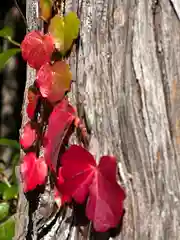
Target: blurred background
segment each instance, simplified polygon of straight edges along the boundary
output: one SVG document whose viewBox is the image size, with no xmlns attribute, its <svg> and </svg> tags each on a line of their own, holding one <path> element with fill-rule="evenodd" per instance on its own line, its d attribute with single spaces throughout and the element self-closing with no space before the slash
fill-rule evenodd
<svg viewBox="0 0 180 240">
<path fill-rule="evenodd" d="M 25 0 L 17 0 L 17 2 L 13 0 L 6 0 L 1 3 L 0 12 L 0 240 L 11 240 L 14 234 L 14 215 L 16 211 L 18 196 L 18 183 L 15 172 L 15 167 L 19 161 L 19 154 L 20 148 L 18 143 L 19 135 L 19 131 L 21 124 L 21 109 L 23 100 L 23 96 L 26 78 L 26 63 L 22 60 L 20 52 L 16 53 L 16 49 L 12 55 L 9 49 L 18 48 L 18 43 L 20 44 L 23 39 L 26 32 L 26 27 L 20 12 L 17 8 L 17 4 L 25 17 Z M 5 33 L 10 34 L 10 39 L 13 41 L 9 41 Z M 15 41 L 15 44 L 11 43 Z"/>
</svg>

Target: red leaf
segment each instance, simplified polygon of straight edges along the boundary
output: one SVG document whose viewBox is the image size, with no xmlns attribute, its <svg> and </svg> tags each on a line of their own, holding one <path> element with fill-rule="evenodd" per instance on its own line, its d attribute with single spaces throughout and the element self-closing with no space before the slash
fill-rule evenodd
<svg viewBox="0 0 180 240">
<path fill-rule="evenodd" d="M 70 71 L 69 66 L 65 61 L 57 61 L 52 65 L 48 63 L 47 63 L 40 68 L 37 74 L 37 78 L 36 80 L 37 86 L 38 86 L 43 97 L 48 99 L 51 102 L 55 102 L 60 100 L 64 97 L 66 92 L 71 90 L 70 89 L 71 85 L 72 75 Z"/>
<path fill-rule="evenodd" d="M 24 59 L 25 60 L 26 60 L 31 67 L 37 69 L 37 70 L 43 65 L 48 62 L 50 62 L 51 56 L 54 50 L 54 42 L 52 36 L 48 34 L 44 35 L 42 32 L 38 31 L 31 31 L 31 32 L 27 34 L 21 44 L 22 55 Z"/>
<path fill-rule="evenodd" d="M 35 142 L 37 138 L 37 134 L 35 129 L 33 129 L 30 122 L 26 123 L 23 129 L 23 131 L 20 138 L 20 143 L 23 148 L 26 149 L 32 146 L 34 142 Z"/>
<path fill-rule="evenodd" d="M 54 199 L 56 203 L 59 208 L 63 205 L 62 202 L 61 196 L 58 190 L 56 189 L 58 188 L 54 188 Z"/>
<path fill-rule="evenodd" d="M 99 232 L 104 232 L 111 228 L 116 227 L 120 220 L 123 213 L 123 202 L 125 198 L 125 192 L 116 181 L 116 159 L 109 156 L 105 156 L 100 159 L 100 163 L 98 167 L 94 178 L 89 190 L 89 196 L 86 208 L 86 214 L 89 220 L 93 221 L 93 225 L 95 230 Z"/>
<path fill-rule="evenodd" d="M 58 182 L 60 190 L 62 194 L 71 196 L 79 203 L 83 203 L 88 195 L 88 200 L 86 208 L 86 212 L 87 216 L 93 223 L 95 230 L 100 232 L 104 232 L 111 228 L 116 227 L 120 220 L 123 214 L 123 202 L 125 198 L 125 193 L 116 180 L 116 158 L 109 156 L 103 156 L 100 160 L 99 164 L 97 167 L 93 156 L 89 152 L 80 146 L 72 145 L 63 155 L 61 158 L 62 168 L 59 173 L 59 177 L 63 177 L 63 181 Z"/>
<path fill-rule="evenodd" d="M 45 159 L 48 165 L 54 170 L 56 170 L 56 168 L 59 152 L 65 136 L 72 123 L 75 118 L 75 110 L 69 103 L 68 99 L 64 98 L 60 103 L 55 106 L 49 118 L 48 129 L 47 133 L 45 137 Z"/>
<path fill-rule="evenodd" d="M 34 117 L 35 112 L 38 101 L 40 97 L 40 94 L 33 92 L 30 88 L 28 91 L 28 102 L 27 109 L 26 109 L 28 117 L 31 119 L 35 118 Z"/>
<path fill-rule="evenodd" d="M 59 177 L 63 177 L 64 181 L 63 183 L 59 182 L 60 190 L 62 194 L 71 196 L 79 203 L 83 203 L 87 196 L 89 191 L 89 186 L 91 183 L 93 179 L 94 174 L 94 170 L 96 166 L 96 163 L 93 157 L 88 151 L 81 147 L 80 146 L 72 145 L 63 155 L 61 159 L 62 169 L 60 173 L 59 171 Z"/>
<path fill-rule="evenodd" d="M 36 188 L 37 185 L 40 185 L 45 183 L 45 179 L 47 175 L 47 166 L 45 162 L 43 157 L 41 157 L 37 159 L 35 153 L 31 152 L 30 153 L 26 153 L 28 154 L 24 156 L 23 161 L 21 164 L 20 168 L 22 176 L 24 193 L 25 192 L 27 192 Z"/>
<path fill-rule="evenodd" d="M 63 204 L 67 202 L 70 203 L 72 198 L 70 196 L 66 195 L 63 195 L 55 186 L 54 191 L 54 197 L 56 202 L 59 207 L 63 205 Z M 62 168 L 60 168 L 59 171 L 59 175 L 57 180 L 59 184 L 63 184 L 64 182 L 64 180 L 62 176 L 61 171 Z"/>
</svg>

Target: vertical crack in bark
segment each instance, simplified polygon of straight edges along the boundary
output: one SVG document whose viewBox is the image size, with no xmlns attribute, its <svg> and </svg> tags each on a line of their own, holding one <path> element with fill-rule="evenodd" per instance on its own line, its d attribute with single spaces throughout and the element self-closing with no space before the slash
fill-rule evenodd
<svg viewBox="0 0 180 240">
<path fill-rule="evenodd" d="M 162 23 L 161 16 L 162 12 L 161 5 L 159 0 L 152 0 L 152 4 L 153 22 L 154 35 L 156 47 L 156 53 L 160 71 L 162 82 L 163 89 L 164 93 L 164 98 L 166 107 L 166 111 L 169 128 L 169 130 L 168 128 L 170 134 L 171 142 L 173 148 L 174 154 L 175 152 L 174 158 L 175 156 L 175 162 L 177 163 L 177 156 L 175 147 L 173 139 L 173 126 L 171 116 L 172 118 L 171 113 L 172 109 L 170 95 L 170 90 L 168 84 L 167 74 L 165 60 L 164 50 L 163 46 L 162 33 Z M 172 6 L 173 11 L 175 11 L 173 7 Z M 178 165 L 177 164 L 177 169 L 178 169 Z M 172 3 L 171 6 L 173 5 Z"/>
<path fill-rule="evenodd" d="M 151 127 L 150 120 L 147 103 L 146 94 L 143 85 L 144 84 L 140 82 L 145 79 L 144 72 L 144 65 L 143 67 L 142 62 L 141 57 L 142 59 L 141 52 L 137 60 L 137 56 L 135 56 L 135 52 L 137 47 L 138 47 L 134 41 L 135 34 L 136 34 L 136 38 L 140 39 L 142 37 L 140 34 L 139 29 L 136 28 L 137 32 L 136 33 L 134 29 L 133 31 L 132 48 L 132 66 L 136 80 L 136 81 L 138 85 L 140 96 L 139 95 L 141 107 L 141 114 L 142 120 L 144 127 L 143 131 L 146 139 L 148 148 L 147 151 L 147 156 L 149 160 L 151 159 L 151 155 L 150 148 L 153 132 Z M 148 160 L 146 159 L 142 161 L 144 174 L 146 190 L 148 195 L 148 199 L 152 204 L 152 196 L 153 196 L 151 187 L 150 178 L 148 178 L 148 171 L 145 163 L 143 162 Z M 135 68 L 135 65 L 138 60 L 138 63 L 139 69 Z M 137 6 L 138 9 L 140 6 L 140 1 Z M 142 75 L 140 77 L 136 74 L 139 73 Z M 139 14 L 141 13 L 136 13 L 136 17 Z M 135 25 L 140 24 L 140 22 L 136 23 L 137 24 Z M 145 129 L 148 128 L 148 130 Z M 139 52 L 141 51 L 140 49 Z"/>
<path fill-rule="evenodd" d="M 167 76 L 165 64 L 164 59 L 164 53 L 162 41 L 161 22 L 161 8 L 160 1 L 158 0 L 152 0 L 152 6 L 153 22 L 153 26 L 154 34 L 156 49 L 156 54 L 159 66 L 162 82 L 164 94 L 165 97 L 164 98 L 166 107 L 167 117 L 169 125 L 169 130 L 172 140 L 172 129 L 170 115 L 170 108 L 171 110 L 170 101 L 169 90 L 167 90 Z"/>
</svg>

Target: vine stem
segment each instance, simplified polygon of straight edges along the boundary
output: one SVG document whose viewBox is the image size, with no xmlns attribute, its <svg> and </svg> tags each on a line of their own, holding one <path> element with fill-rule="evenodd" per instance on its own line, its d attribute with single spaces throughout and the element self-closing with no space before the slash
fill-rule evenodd
<svg viewBox="0 0 180 240">
<path fill-rule="evenodd" d="M 17 0 L 14 0 L 14 3 L 20 14 L 22 18 L 27 29 L 28 29 L 28 25 L 26 19 L 19 6 Z"/>
<path fill-rule="evenodd" d="M 19 43 L 14 40 L 10 38 L 12 37 L 7 37 L 7 40 L 16 46 L 20 47 L 20 43 Z"/>
</svg>

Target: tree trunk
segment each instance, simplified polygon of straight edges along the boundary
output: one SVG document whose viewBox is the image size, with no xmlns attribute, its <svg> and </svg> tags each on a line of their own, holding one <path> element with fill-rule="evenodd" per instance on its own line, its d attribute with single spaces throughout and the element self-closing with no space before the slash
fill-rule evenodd
<svg viewBox="0 0 180 240">
<path fill-rule="evenodd" d="M 131 240 L 146 240 L 150 239 L 157 240 L 178 240 L 180 235 L 180 29 L 180 5 L 179 0 L 101 0 L 97 1 L 87 0 L 76 1 L 80 4 L 72 4 L 70 0 L 66 1 L 66 11 L 77 10 L 78 5 L 81 22 L 81 42 L 79 52 L 71 58 L 71 64 L 76 82 L 73 88 L 76 98 L 76 103 L 83 100 L 85 105 L 85 109 L 90 121 L 93 130 L 90 147 L 91 152 L 98 157 L 103 154 L 111 153 L 117 156 L 120 175 L 127 192 L 127 198 L 125 202 L 125 214 L 122 232 L 116 239 Z M 38 208 L 33 214 L 33 224 L 27 224 L 31 217 L 26 210 L 28 204 L 24 197 L 23 193 L 20 193 L 18 216 L 22 216 L 17 228 L 15 239 L 58 239 L 65 240 L 70 232 L 71 239 L 81 239 L 74 235 L 76 229 L 71 226 L 66 219 L 69 213 L 56 212 L 54 215 L 47 212 L 52 205 L 46 191 L 40 198 Z M 31 228 L 33 234 L 32 238 L 24 237 L 28 231 L 23 230 Z M 42 201 L 46 202 L 44 206 L 49 206 L 43 217 Z M 95 239 L 108 239 L 108 235 L 100 235 Z M 31 81 L 31 75 L 28 75 L 27 84 Z M 36 0 L 26 0 L 28 5 Z"/>
</svg>

